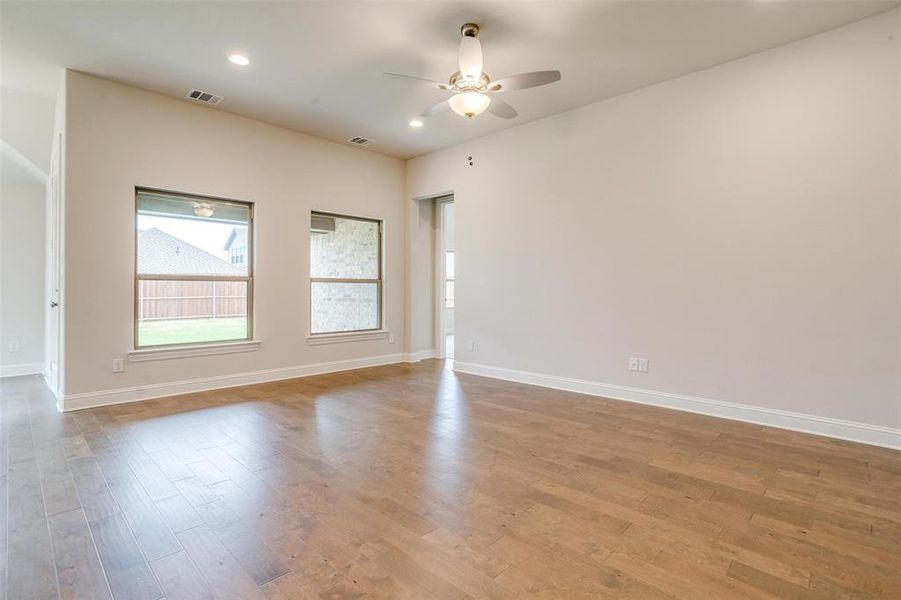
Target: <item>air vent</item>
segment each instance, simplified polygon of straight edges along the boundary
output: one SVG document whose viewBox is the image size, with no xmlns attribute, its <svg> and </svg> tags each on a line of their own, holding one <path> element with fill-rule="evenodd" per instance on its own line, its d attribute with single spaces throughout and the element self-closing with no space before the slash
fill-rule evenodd
<svg viewBox="0 0 901 600">
<path fill-rule="evenodd" d="M 214 106 L 219 104 L 223 100 L 222 96 L 217 95 L 197 89 L 192 89 L 186 94 L 186 98 L 190 100 Z"/>
<path fill-rule="evenodd" d="M 314 233 L 326 234 L 335 231 L 335 218 L 323 215 L 311 214 L 311 232 Z"/>
<path fill-rule="evenodd" d="M 348 138 L 348 142 L 355 145 L 362 146 L 366 146 L 374 143 L 374 140 L 369 139 L 364 137 L 356 136 L 349 139 Z"/>
</svg>

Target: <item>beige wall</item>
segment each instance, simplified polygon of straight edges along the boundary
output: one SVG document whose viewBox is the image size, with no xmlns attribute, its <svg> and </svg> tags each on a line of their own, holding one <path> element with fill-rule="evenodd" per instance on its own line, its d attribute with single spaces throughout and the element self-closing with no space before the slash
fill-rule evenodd
<svg viewBox="0 0 901 600">
<path fill-rule="evenodd" d="M 901 88 L 901 8 L 894 11 L 896 19 L 896 32 L 895 36 L 898 41 L 896 44 L 897 56 L 896 60 L 897 78 L 899 88 Z M 898 135 L 897 139 L 898 147 L 897 155 L 898 161 L 898 166 L 897 170 L 899 194 L 897 199 L 898 203 L 898 224 L 899 232 L 901 232 L 901 118 L 900 116 L 897 123 L 898 127 Z M 898 349 L 898 365 L 899 379 L 901 379 L 901 292 L 898 293 L 898 337 L 897 341 Z M 899 234 L 897 252 L 899 263 L 901 263 L 901 234 Z M 901 391 L 900 389 L 897 402 L 901 405 Z M 901 287 L 901 273 L 899 273 L 899 287 Z M 901 98 L 899 98 L 899 111 L 901 111 Z M 901 407 L 899 407 L 897 412 L 901 413 Z M 899 382 L 899 388 L 901 388 L 901 382 Z M 901 90 L 898 95 L 901 96 Z"/>
<path fill-rule="evenodd" d="M 770 51 L 535 122 L 407 162 L 348 147 L 73 72 L 67 74 L 65 114 L 65 335 L 67 395 L 86 393 L 434 349 L 434 209 L 424 198 L 455 192 L 457 264 L 456 331 L 459 361 L 893 427 L 901 426 L 901 121 L 899 96 L 901 16 L 896 11 Z M 256 336 L 264 342 L 259 352 L 129 364 L 124 374 L 112 374 L 110 361 L 131 349 L 133 320 L 133 188 L 138 185 L 256 201 Z M 314 209 L 386 219 L 386 323 L 397 339 L 308 347 L 307 214 Z M 649 357 L 649 374 L 627 372 L 628 356 Z"/>
<path fill-rule="evenodd" d="M 901 427 L 899 248 L 899 24 L 897 10 L 808 39 L 411 160 L 406 171 L 408 199 L 453 190 L 456 198 L 458 280 L 456 317 L 457 361 L 461 361 L 892 427 Z M 417 282 L 428 280 L 429 261 L 414 254 L 410 262 L 410 337 L 412 345 L 430 343 L 431 324 Z M 411 250 L 422 247 L 429 228 L 417 223 L 418 212 L 409 208 Z M 629 356 L 650 358 L 647 375 L 627 371 Z"/>
<path fill-rule="evenodd" d="M 413 198 L 407 202 L 405 208 L 407 223 L 406 250 L 406 304 L 405 313 L 407 326 L 406 333 L 406 344 L 408 351 L 414 353 L 435 351 L 435 335 L 433 320 L 436 294 L 433 268 L 435 259 L 436 214 L 434 202 L 430 199 Z"/>
<path fill-rule="evenodd" d="M 66 87 L 65 266 L 65 365 L 66 395 L 228 375 L 404 352 L 404 164 L 401 160 L 338 144 L 70 71 Z M 257 352 L 127 364 L 125 373 L 112 374 L 112 359 L 125 356 L 133 342 L 134 186 L 146 186 L 255 202 L 256 249 L 255 332 L 263 347 Z M 309 213 L 312 209 L 385 219 L 387 325 L 398 341 L 376 340 L 317 346 L 307 346 L 308 320 Z"/>
<path fill-rule="evenodd" d="M 11 145 L 45 174 L 49 170 L 51 140 L 54 121 L 55 98 L 38 95 L 22 90 L 0 85 L 0 125 L 3 141 Z"/>
<path fill-rule="evenodd" d="M 43 361 L 44 278 L 44 238 L 45 188 L 43 184 L 29 180 L 0 178 L 0 374 L 21 374 L 27 365 L 29 372 L 40 372 Z M 19 352 L 11 352 L 9 345 L 14 342 L 19 344 Z"/>
</svg>

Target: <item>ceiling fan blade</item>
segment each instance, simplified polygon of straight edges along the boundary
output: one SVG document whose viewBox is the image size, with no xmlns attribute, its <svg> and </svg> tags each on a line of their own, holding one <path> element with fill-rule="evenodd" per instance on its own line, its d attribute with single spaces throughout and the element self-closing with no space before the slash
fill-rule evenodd
<svg viewBox="0 0 901 600">
<path fill-rule="evenodd" d="M 409 81 L 429 87 L 442 90 L 448 90 L 451 88 L 448 84 L 422 78 L 394 73 L 383 73 L 383 76 L 393 79 L 397 79 Z"/>
<path fill-rule="evenodd" d="M 481 76 L 483 67 L 483 58 L 481 44 L 478 38 L 464 35 L 461 40 L 459 51 L 459 67 L 461 75 L 468 81 L 477 82 Z"/>
<path fill-rule="evenodd" d="M 496 98 L 492 98 L 487 110 L 497 116 L 507 119 L 512 119 L 519 115 L 517 111 L 510 105 Z"/>
<path fill-rule="evenodd" d="M 560 71 L 555 70 L 524 73 L 515 75 L 491 82 L 488 87 L 487 91 L 494 92 L 511 91 L 536 87 L 552 83 L 561 80 L 561 75 Z"/>
<path fill-rule="evenodd" d="M 444 111 L 449 107 L 449 101 L 446 100 L 434 105 L 423 112 L 420 116 L 427 118 Z"/>
</svg>

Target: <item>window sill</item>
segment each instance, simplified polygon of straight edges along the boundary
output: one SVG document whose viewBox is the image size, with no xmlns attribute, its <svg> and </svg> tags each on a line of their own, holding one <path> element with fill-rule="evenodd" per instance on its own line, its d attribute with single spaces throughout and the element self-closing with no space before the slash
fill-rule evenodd
<svg viewBox="0 0 901 600">
<path fill-rule="evenodd" d="M 379 330 L 375 331 L 355 332 L 322 334 L 309 334 L 306 339 L 308 345 L 319 345 L 359 341 L 387 339 L 389 336 L 389 331 L 385 330 Z"/>
<path fill-rule="evenodd" d="M 236 342 L 213 343 L 209 344 L 140 349 L 128 352 L 128 358 L 130 362 L 143 362 L 175 359 L 199 356 L 217 355 L 257 351 L 261 345 L 261 340 L 244 340 Z"/>
</svg>

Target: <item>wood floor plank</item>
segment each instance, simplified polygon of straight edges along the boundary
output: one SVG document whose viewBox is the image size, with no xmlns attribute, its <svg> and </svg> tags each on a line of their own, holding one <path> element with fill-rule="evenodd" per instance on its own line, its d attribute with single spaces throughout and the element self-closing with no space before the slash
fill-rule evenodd
<svg viewBox="0 0 901 600">
<path fill-rule="evenodd" d="M 0 566 L 6 598 L 403 598 L 602 598 L 897 599 L 901 584 L 901 452 L 703 416 L 454 373 L 445 361 L 422 361 L 58 414 L 51 395 L 35 378 L 0 379 Z"/>
<path fill-rule="evenodd" d="M 157 600 L 162 597 L 162 593 L 145 559 L 138 546 L 123 514 L 117 514 L 94 522 L 90 525 L 96 547 L 113 595 L 116 600 Z"/>
<path fill-rule="evenodd" d="M 218 500 L 218 497 L 197 475 L 174 482 L 174 489 L 194 507 L 196 508 L 208 503 Z"/>
<path fill-rule="evenodd" d="M 223 599 L 248 600 L 264 597 L 257 584 L 211 530 L 205 524 L 191 529 L 180 532 L 177 536 L 185 550 L 210 586 L 216 596 Z"/>
<path fill-rule="evenodd" d="M 161 586 L 167 600 L 214 600 L 215 596 L 186 553 L 182 551 L 151 562 L 151 566 Z"/>
<path fill-rule="evenodd" d="M 85 456 L 68 461 L 80 502 L 88 521 L 92 522 L 119 513 L 119 507 L 112 495 L 94 456 Z"/>
<path fill-rule="evenodd" d="M 167 447 L 150 453 L 150 457 L 157 466 L 170 481 L 175 481 L 193 476 L 194 473 L 182 459 L 170 448 Z"/>
<path fill-rule="evenodd" d="M 198 526 L 204 522 L 199 513 L 179 494 L 156 501 L 155 504 L 163 519 L 171 532 L 176 533 Z"/>
<path fill-rule="evenodd" d="M 59 592 L 61 598 L 100 600 L 112 597 L 108 583 L 96 549 L 84 510 L 78 509 L 50 517 L 50 523 Z"/>
<path fill-rule="evenodd" d="M 81 503 L 79 499 L 75 484 L 71 477 L 64 479 L 60 479 L 43 483 L 43 488 L 45 507 L 47 515 L 52 515 L 77 509 L 81 507 Z"/>
<path fill-rule="evenodd" d="M 49 527 L 43 504 L 37 460 L 23 461 L 8 465 L 7 474 L 7 510 L 5 516 L 4 540 L 5 552 L 5 588 L 9 598 L 36 599 L 55 598 L 58 594 Z"/>
<path fill-rule="evenodd" d="M 8 503 L 9 499 L 8 488 L 8 474 L 7 445 L 8 433 L 4 413 L 4 408 L 0 404 L 0 599 L 5 599 L 7 595 L 7 584 L 8 562 L 9 557 L 8 550 Z"/>
</svg>

